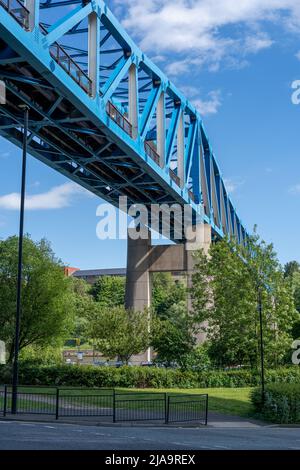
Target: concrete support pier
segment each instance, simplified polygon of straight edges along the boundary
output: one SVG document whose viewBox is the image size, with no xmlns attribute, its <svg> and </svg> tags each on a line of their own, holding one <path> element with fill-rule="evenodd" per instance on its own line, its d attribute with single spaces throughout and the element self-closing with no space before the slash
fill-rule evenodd
<svg viewBox="0 0 300 470">
<path fill-rule="evenodd" d="M 141 239 L 134 240 L 130 235 L 131 229 L 128 230 L 127 255 L 126 288 L 125 301 L 126 308 L 141 311 L 145 308 L 150 307 L 151 297 L 150 279 L 149 270 L 149 253 L 151 250 L 151 237 L 150 232 L 147 240 Z"/>
<path fill-rule="evenodd" d="M 194 258 L 194 252 L 202 248 L 207 254 L 211 243 L 211 226 L 207 224 L 201 224 L 189 228 L 186 234 L 188 240 L 185 244 L 169 245 L 160 245 L 152 246 L 150 231 L 147 239 L 139 239 L 135 240 L 130 233 L 130 228 L 128 232 L 127 270 L 126 277 L 126 292 L 125 303 L 126 307 L 140 311 L 151 306 L 151 273 L 158 272 L 181 272 L 186 275 L 188 288 L 192 286 L 192 277 L 194 270 L 195 263 Z M 151 357 L 150 350 L 144 354 L 133 358 L 134 362 L 150 361 Z M 205 341 L 205 334 L 201 334 L 197 337 L 199 342 Z M 190 295 L 187 300 L 189 309 L 192 308 Z"/>
</svg>

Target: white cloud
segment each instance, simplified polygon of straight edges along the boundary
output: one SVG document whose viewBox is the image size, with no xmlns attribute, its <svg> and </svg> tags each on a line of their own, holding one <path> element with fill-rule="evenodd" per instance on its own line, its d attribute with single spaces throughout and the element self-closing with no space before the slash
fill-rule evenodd
<svg viewBox="0 0 300 470">
<path fill-rule="evenodd" d="M 300 184 L 296 184 L 296 185 L 290 187 L 289 189 L 289 193 L 293 195 L 300 195 Z"/>
<path fill-rule="evenodd" d="M 238 188 L 244 184 L 244 181 L 238 180 L 236 180 L 232 178 L 224 178 L 224 182 L 225 186 L 226 189 L 229 194 L 234 193 Z"/>
<path fill-rule="evenodd" d="M 202 116 L 204 116 L 217 113 L 219 108 L 221 105 L 221 94 L 219 90 L 216 90 L 209 92 L 206 99 L 197 98 L 199 99 L 193 99 L 192 102 L 194 105 L 198 110 Z"/>
<path fill-rule="evenodd" d="M 27 195 L 25 203 L 26 210 L 44 210 L 59 209 L 70 206 L 75 197 L 82 195 L 88 195 L 92 194 L 85 189 L 73 182 L 69 182 L 64 184 L 54 187 L 47 192 L 33 195 Z M 11 193 L 0 197 L 0 208 L 8 210 L 19 210 L 20 206 L 20 193 Z"/>
<path fill-rule="evenodd" d="M 211 114 L 217 114 L 218 110 L 222 103 L 221 94 L 221 90 L 213 90 L 207 93 L 205 99 L 202 95 L 201 91 L 197 87 L 191 86 L 181 86 L 182 91 L 190 101 L 196 108 L 200 113 L 203 116 Z"/>
<path fill-rule="evenodd" d="M 193 65 L 199 66 L 205 64 L 211 69 L 217 70 L 222 60 L 228 60 L 231 65 L 235 63 L 239 66 L 240 59 L 243 64 L 245 55 L 255 53 L 272 46 L 273 41 L 266 32 L 266 23 L 279 23 L 287 30 L 300 32 L 300 2 L 293 0 L 148 0 L 114 0 L 114 5 L 118 7 L 118 13 L 123 20 L 123 24 L 138 41 L 142 49 L 154 56 L 169 53 L 177 53 L 176 61 L 168 65 L 167 72 L 173 74 L 191 70 Z M 232 27 L 229 35 L 228 26 Z"/>
<path fill-rule="evenodd" d="M 251 53 L 256 53 L 260 51 L 261 50 L 266 49 L 272 46 L 274 42 L 274 41 L 269 38 L 265 33 L 261 33 L 261 34 L 253 36 L 250 36 L 246 37 L 245 42 L 245 46 L 246 52 Z"/>
</svg>

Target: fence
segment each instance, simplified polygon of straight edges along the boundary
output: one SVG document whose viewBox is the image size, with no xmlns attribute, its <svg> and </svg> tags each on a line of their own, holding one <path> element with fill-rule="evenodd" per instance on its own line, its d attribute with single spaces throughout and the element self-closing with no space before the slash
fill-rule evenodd
<svg viewBox="0 0 300 470">
<path fill-rule="evenodd" d="M 66 50 L 67 46 L 63 47 L 59 43 L 55 42 L 50 45 L 50 55 L 71 77 L 86 93 L 92 95 L 92 81 L 89 77 L 88 73 L 83 70 L 71 56 Z M 48 32 L 45 26 L 40 22 L 39 27 L 43 35 L 46 35 Z"/>
<path fill-rule="evenodd" d="M 106 111 L 110 118 L 121 128 L 129 135 L 132 137 L 132 126 L 128 119 L 109 101 L 108 100 Z"/>
<path fill-rule="evenodd" d="M 26 7 L 24 3 L 24 1 L 18 0 L 0 0 L 0 6 L 2 6 L 8 11 L 10 15 L 14 17 L 15 19 L 23 28 L 28 29 L 29 27 L 29 11 Z"/>
<path fill-rule="evenodd" d="M 167 397 L 165 393 L 131 392 L 126 393 L 114 393 L 114 422 L 127 421 L 166 421 L 166 409 Z"/>
<path fill-rule="evenodd" d="M 145 392 L 123 391 L 110 388 L 93 389 L 27 386 L 18 386 L 17 414 L 38 415 L 51 415 L 58 419 L 62 417 L 102 417 L 111 418 L 113 422 L 159 421 L 166 423 L 175 423 L 196 421 L 202 424 L 207 424 L 208 406 L 208 395 L 171 394 L 155 392 Z M 11 412 L 12 396 L 12 387 L 6 385 L 0 388 L 0 412 L 5 416 Z"/>
<path fill-rule="evenodd" d="M 167 413 L 166 423 L 187 422 L 196 421 L 201 423 L 207 426 L 208 416 L 208 395 L 178 395 L 174 396 L 168 396 Z"/>
<path fill-rule="evenodd" d="M 152 142 L 153 141 L 145 141 L 144 144 L 145 151 L 148 156 L 158 165 L 160 165 L 160 156 L 157 152 L 157 151 Z"/>
</svg>

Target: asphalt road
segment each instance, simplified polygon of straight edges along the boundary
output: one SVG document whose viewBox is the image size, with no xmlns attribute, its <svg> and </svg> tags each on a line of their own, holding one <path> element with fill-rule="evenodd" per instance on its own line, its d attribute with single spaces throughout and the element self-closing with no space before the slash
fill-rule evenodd
<svg viewBox="0 0 300 470">
<path fill-rule="evenodd" d="M 300 450 L 300 428 L 265 427 L 223 428 L 182 428 L 150 427 L 135 427 L 89 426 L 68 424 L 1 421 L 0 426 L 0 450 L 138 450 L 201 450 L 205 449 L 212 450 L 257 450 L 261 449 L 268 450 Z"/>
</svg>

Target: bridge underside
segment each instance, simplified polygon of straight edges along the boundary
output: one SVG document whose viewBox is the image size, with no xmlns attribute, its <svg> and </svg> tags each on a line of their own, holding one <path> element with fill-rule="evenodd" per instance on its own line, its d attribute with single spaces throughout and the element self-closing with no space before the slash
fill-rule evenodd
<svg viewBox="0 0 300 470">
<path fill-rule="evenodd" d="M 246 233 L 228 195 L 199 113 L 158 68 L 142 53 L 115 18 L 102 0 L 39 0 L 0 0 L 0 80 L 6 83 L 7 104 L 0 106 L 0 135 L 21 147 L 23 118 L 22 105 L 27 104 L 30 109 L 28 151 L 35 157 L 117 207 L 121 196 L 127 196 L 129 205 L 142 204 L 149 208 L 151 204 L 189 205 L 192 215 L 192 225 L 201 222 L 212 226 L 212 239 L 233 236 L 241 243 L 245 243 Z M 171 239 L 176 240 L 172 230 L 175 223 L 171 218 Z"/>
<path fill-rule="evenodd" d="M 127 196 L 129 205 L 137 203 L 144 204 L 148 207 L 152 204 L 173 204 L 181 202 L 179 198 L 174 197 L 163 187 L 159 186 L 146 167 L 144 168 L 118 146 L 106 132 L 104 127 L 96 126 L 93 121 L 81 112 L 72 101 L 62 95 L 61 91 L 52 85 L 50 75 L 49 80 L 33 68 L 31 64 L 21 59 L 4 41 L 0 39 L 0 78 L 5 80 L 6 86 L 6 106 L 0 106 L 0 135 L 21 147 L 23 140 L 22 128 L 23 124 L 23 114 L 22 107 L 27 104 L 30 108 L 30 112 L 28 144 L 30 153 L 41 161 L 118 207 L 119 196 Z M 14 58 L 9 60 L 3 59 L 4 54 Z"/>
</svg>

